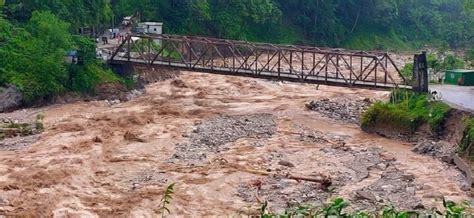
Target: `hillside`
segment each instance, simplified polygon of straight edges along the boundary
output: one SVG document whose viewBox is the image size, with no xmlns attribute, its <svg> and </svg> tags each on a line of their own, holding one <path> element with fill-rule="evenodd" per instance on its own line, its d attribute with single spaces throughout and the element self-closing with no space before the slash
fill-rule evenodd
<svg viewBox="0 0 474 218">
<path fill-rule="evenodd" d="M 8 0 L 3 12 L 13 22 L 27 22 L 34 10 L 47 10 L 71 24 L 73 31 L 81 27 L 97 27 L 111 25 L 113 21 L 118 24 L 122 17 L 134 14 L 138 15 L 143 21 L 163 21 L 165 25 L 165 32 L 172 33 L 199 35 L 206 35 L 225 38 L 286 43 L 300 43 L 327 46 L 347 47 L 365 49 L 385 49 L 389 48 L 406 49 L 430 45 L 458 48 L 474 44 L 474 19 L 465 0 L 352 0 L 334 0 L 330 1 L 318 0 L 233 0 L 229 1 L 211 0 L 178 1 L 174 0 L 95 0 L 86 2 L 72 0 L 58 1 Z"/>
</svg>

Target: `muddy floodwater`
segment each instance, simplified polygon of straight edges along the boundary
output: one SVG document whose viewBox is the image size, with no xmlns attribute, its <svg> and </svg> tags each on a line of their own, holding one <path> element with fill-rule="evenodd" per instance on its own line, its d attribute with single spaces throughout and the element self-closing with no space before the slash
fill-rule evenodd
<svg viewBox="0 0 474 218">
<path fill-rule="evenodd" d="M 310 102 L 324 99 L 355 102 L 387 98 L 388 92 L 279 82 L 246 78 L 184 72 L 178 79 L 150 84 L 146 94 L 128 102 L 111 106 L 103 102 L 86 102 L 51 107 L 44 111 L 46 130 L 35 144 L 14 149 L 0 148 L 0 214 L 14 215 L 99 216 L 113 215 L 153 217 L 160 213 L 160 202 L 164 188 L 171 183 L 175 183 L 175 194 L 170 206 L 172 215 L 187 215 L 191 216 L 251 214 L 266 200 L 271 210 L 276 212 L 301 204 L 318 205 L 339 196 L 351 202 L 350 210 L 369 210 L 391 204 L 404 209 L 430 210 L 438 206 L 443 196 L 455 201 L 469 200 L 466 192 L 462 191 L 464 177 L 456 168 L 433 158 L 412 153 L 412 145 L 362 132 L 355 121 L 348 122 L 308 109 L 304 106 Z M 313 182 L 311 178 L 327 182 Z"/>
</svg>

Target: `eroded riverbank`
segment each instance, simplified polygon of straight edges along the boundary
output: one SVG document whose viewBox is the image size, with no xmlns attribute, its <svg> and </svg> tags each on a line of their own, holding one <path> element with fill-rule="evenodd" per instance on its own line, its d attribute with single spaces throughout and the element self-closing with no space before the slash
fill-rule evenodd
<svg viewBox="0 0 474 218">
<path fill-rule="evenodd" d="M 388 92 L 320 86 L 267 81 L 254 79 L 184 72 L 177 81 L 165 81 L 148 85 L 146 94 L 129 102 L 111 106 L 101 102 L 78 103 L 52 107 L 43 112 L 46 130 L 35 144 L 20 149 L 0 151 L 0 187 L 0 213 L 12 215 L 151 215 L 160 214 L 159 205 L 164 187 L 171 182 L 176 182 L 176 194 L 170 208 L 174 215 L 190 215 L 194 216 L 251 213 L 266 200 L 271 209 L 277 211 L 302 203 L 320 204 L 339 195 L 352 202 L 352 209 L 370 209 L 391 203 L 403 209 L 430 209 L 440 204 L 442 195 L 454 201 L 469 200 L 467 193 L 462 191 L 463 175 L 454 167 L 433 158 L 412 153 L 412 146 L 402 142 L 364 133 L 353 121 L 335 120 L 326 114 L 307 110 L 305 105 L 314 100 L 335 99 L 342 101 L 362 101 L 387 98 Z M 313 178 L 330 178 L 330 185 L 288 178 L 288 175 Z"/>
</svg>

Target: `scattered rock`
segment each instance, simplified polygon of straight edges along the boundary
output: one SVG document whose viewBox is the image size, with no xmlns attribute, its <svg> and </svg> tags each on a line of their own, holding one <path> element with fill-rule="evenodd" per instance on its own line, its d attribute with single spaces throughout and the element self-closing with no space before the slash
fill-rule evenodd
<svg viewBox="0 0 474 218">
<path fill-rule="evenodd" d="M 283 213 L 288 208 L 293 208 L 302 205 L 306 205 L 319 206 L 325 203 L 330 198 L 331 193 L 327 191 L 319 184 L 312 182 L 303 181 L 297 182 L 288 179 L 281 176 L 276 175 L 272 176 L 269 176 L 265 178 L 254 179 L 240 184 L 237 189 L 237 196 L 241 197 L 245 202 L 252 203 L 260 203 L 268 200 L 269 209 L 277 213 Z"/>
<path fill-rule="evenodd" d="M 376 202 L 377 200 L 377 198 L 373 193 L 365 191 L 359 190 L 355 192 L 357 196 L 358 197 L 362 199 L 371 200 L 369 201 Z"/>
<path fill-rule="evenodd" d="M 444 162 L 449 164 L 453 164 L 454 162 L 454 160 L 452 156 L 448 155 L 444 155 L 439 158 Z"/>
<path fill-rule="evenodd" d="M 464 190 L 470 190 L 474 181 L 474 174 L 472 170 L 470 165 L 459 156 L 457 154 L 453 156 L 453 160 L 456 166 L 466 175 L 465 186 Z"/>
<path fill-rule="evenodd" d="M 301 129 L 300 131 L 300 135 L 299 140 L 303 142 L 311 142 L 321 144 L 326 144 L 330 145 L 334 148 L 338 148 L 345 149 L 346 142 L 345 141 L 351 137 L 346 136 L 330 135 L 321 131 L 319 131 L 304 127 L 296 125 L 295 128 Z"/>
<path fill-rule="evenodd" d="M 456 146 L 444 141 L 437 141 L 424 140 L 420 142 L 411 150 L 414 152 L 419 154 L 428 155 L 438 158 L 444 161 L 444 162 L 451 163 L 452 161 L 452 156 L 455 154 L 456 150 Z"/>
<path fill-rule="evenodd" d="M 243 138 L 250 138 L 259 141 L 269 138 L 276 132 L 276 124 L 274 120 L 274 116 L 270 114 L 250 114 L 248 115 L 226 116 L 222 116 L 209 119 L 197 124 L 189 135 L 189 142 L 176 144 L 176 153 L 173 155 L 173 159 L 184 160 L 189 162 L 200 163 L 207 159 L 207 153 L 218 153 L 228 149 L 228 143 L 231 143 Z"/>
<path fill-rule="evenodd" d="M 129 101 L 146 93 L 146 90 L 144 89 L 139 89 L 141 90 L 135 89 L 132 90 L 128 93 L 126 97 L 127 101 Z"/>
<path fill-rule="evenodd" d="M 12 85 L 7 86 L 9 87 L 4 88 L 0 87 L 0 113 L 13 111 L 14 110 L 19 108 L 22 104 L 23 97 L 19 89 Z"/>
<path fill-rule="evenodd" d="M 294 164 L 288 161 L 287 161 L 282 160 L 278 162 L 278 164 L 284 166 L 292 168 L 296 167 L 295 166 Z"/>
<path fill-rule="evenodd" d="M 444 195 L 442 193 L 435 191 L 434 192 L 426 194 L 421 197 L 425 198 L 438 199 L 443 199 Z"/>
<path fill-rule="evenodd" d="M 95 136 L 93 140 L 94 142 L 98 143 L 102 143 L 103 141 L 99 136 Z"/>
<path fill-rule="evenodd" d="M 385 165 L 389 164 L 393 162 L 393 160 L 385 160 L 383 157 L 383 150 L 378 147 L 373 147 L 366 150 L 360 150 L 352 149 L 347 153 L 351 155 L 342 164 L 349 169 L 355 172 L 351 177 L 354 182 L 359 182 L 369 177 L 369 171 L 373 168 L 378 168 L 380 164 L 385 164 Z"/>
<path fill-rule="evenodd" d="M 188 86 L 180 79 L 176 79 L 172 81 L 171 84 L 172 85 L 179 88 L 188 88 Z"/>
<path fill-rule="evenodd" d="M 142 142 L 142 143 L 146 141 L 145 140 L 138 137 L 139 136 L 135 133 L 133 133 L 129 131 L 127 131 L 124 135 L 124 139 L 129 141 Z"/>
<path fill-rule="evenodd" d="M 26 147 L 36 142 L 39 138 L 39 136 L 37 135 L 30 135 L 32 136 L 18 137 L 12 138 L 8 138 L 1 140 L 0 141 L 0 150 L 18 150 Z"/>
<path fill-rule="evenodd" d="M 402 179 L 406 181 L 410 181 L 410 182 L 415 180 L 415 176 L 412 174 L 404 174 L 402 177 Z"/>
<path fill-rule="evenodd" d="M 363 188 L 356 191 L 356 193 L 360 193 L 360 191 L 367 193 L 370 193 L 381 198 L 381 202 L 389 202 L 397 208 L 404 210 L 411 210 L 424 207 L 423 206 L 421 199 L 415 195 L 416 190 L 417 190 L 413 175 L 405 173 L 392 165 L 387 168 L 382 174 L 380 178 L 376 181 L 368 186 Z M 364 200 L 359 200 L 354 202 L 358 208 L 363 209 L 373 209 L 373 205 L 372 196 L 364 196 L 370 198 L 371 202 L 367 202 Z M 380 203 L 376 204 L 377 208 L 382 208 L 384 205 Z"/>
<path fill-rule="evenodd" d="M 168 181 L 169 176 L 168 176 L 164 173 L 160 172 L 159 170 L 149 169 L 141 169 L 141 170 L 136 173 L 136 174 L 132 176 L 133 178 L 127 181 L 126 186 L 130 185 L 132 190 L 136 190 L 148 186 L 157 186 L 161 187 L 165 185 Z"/>
<path fill-rule="evenodd" d="M 317 101 L 312 101 L 308 104 L 306 104 L 306 108 L 313 111 L 316 111 L 327 117 L 345 122 L 351 123 L 358 124 L 361 115 L 372 103 L 370 99 L 358 100 L 344 98 L 326 99 L 328 98 Z"/>
<path fill-rule="evenodd" d="M 38 119 L 34 122 L 30 123 L 20 123 L 17 121 L 9 121 L 5 123 L 1 122 L 0 123 L 0 140 L 6 138 L 10 138 L 27 136 L 34 135 L 41 133 L 44 129 L 42 121 L 42 119 Z"/>
<path fill-rule="evenodd" d="M 416 188 L 414 187 L 407 187 L 405 191 L 409 194 L 413 194 L 414 195 L 416 191 Z"/>
</svg>

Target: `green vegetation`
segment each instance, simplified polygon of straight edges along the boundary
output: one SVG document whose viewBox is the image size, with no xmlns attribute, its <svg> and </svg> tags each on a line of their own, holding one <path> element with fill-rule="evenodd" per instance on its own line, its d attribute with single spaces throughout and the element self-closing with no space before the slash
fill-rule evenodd
<svg viewBox="0 0 474 218">
<path fill-rule="evenodd" d="M 142 21 L 165 21 L 165 32 L 171 33 L 205 35 L 227 38 L 288 43 L 302 43 L 323 46 L 341 46 L 359 49 L 398 49 L 403 50 L 416 48 L 428 45 L 433 46 L 447 45 L 457 48 L 472 45 L 474 33 L 474 18 L 469 0 L 409 0 L 405 1 L 395 0 L 333 0 L 329 1 L 317 0 L 312 1 L 292 0 L 232 0 L 228 1 L 212 0 L 179 1 L 169 0 L 96 0 L 84 2 L 71 0 L 57 1 L 11 0 L 6 3 L 4 10 L 8 18 L 17 22 L 27 22 L 35 10 L 51 11 L 61 19 L 70 22 L 75 32 L 80 27 L 102 27 L 113 22 L 118 23 L 123 16 L 138 15 Z"/>
<path fill-rule="evenodd" d="M 106 70 L 100 66 L 95 57 L 95 43 L 90 39 L 72 35 L 69 31 L 69 24 L 59 19 L 50 12 L 39 12 L 35 11 L 32 15 L 31 19 L 23 25 L 13 25 L 5 19 L 0 18 L 0 67 L 2 71 L 0 78 L 1 83 L 7 83 L 16 85 L 23 93 L 25 102 L 28 103 L 44 99 L 49 99 L 66 91 L 73 91 L 92 92 L 97 83 L 105 81 L 113 81 L 120 80 L 110 71 Z M 66 53 L 71 50 L 78 50 L 78 55 L 79 63 L 75 64 L 66 64 L 65 59 Z"/>
<path fill-rule="evenodd" d="M 407 64 L 401 69 L 401 73 L 407 81 L 408 84 L 411 84 L 413 81 L 413 71 L 414 65 L 413 63 L 409 63 Z"/>
<path fill-rule="evenodd" d="M 455 55 L 451 54 L 446 54 L 442 51 L 438 54 L 428 54 L 427 59 L 428 65 L 432 73 L 436 75 L 447 70 L 460 69 L 464 68 L 466 64 L 463 59 Z M 413 75 L 413 63 L 407 63 L 401 70 L 402 75 L 407 79 L 409 83 L 412 81 Z M 472 51 L 473 61 L 474 59 L 474 50 L 467 52 L 466 57 L 466 61 L 471 61 L 469 59 Z M 436 81 L 430 81 L 433 82 L 438 82 Z"/>
<path fill-rule="evenodd" d="M 11 120 L 10 120 L 6 123 L 0 123 L 0 140 L 2 140 L 6 138 L 12 138 L 20 136 L 26 136 L 35 135 L 40 133 L 44 131 L 44 123 L 43 125 L 44 116 L 42 115 L 37 115 L 37 116 L 34 122 L 23 123 L 19 123 L 15 121 Z"/>
<path fill-rule="evenodd" d="M 172 195 L 174 194 L 174 183 L 171 184 L 166 187 L 163 197 L 160 204 L 160 209 L 162 212 L 162 217 L 165 217 L 166 213 L 170 214 L 170 210 L 169 210 L 168 206 L 171 202 L 172 198 L 173 199 Z"/>
<path fill-rule="evenodd" d="M 474 47 L 473 47 L 467 51 L 465 58 L 467 62 L 469 62 L 471 67 L 474 67 Z"/>
<path fill-rule="evenodd" d="M 361 127 L 365 130 L 371 131 L 379 128 L 390 129 L 401 133 L 408 134 L 414 133 L 422 124 L 428 124 L 433 132 L 438 131 L 445 118 L 451 109 L 449 106 L 441 102 L 431 101 L 431 96 L 424 94 L 418 94 L 411 91 L 403 90 L 394 90 L 391 95 L 390 102 L 377 102 L 364 113 L 361 120 Z"/>
<path fill-rule="evenodd" d="M 385 206 L 382 210 L 375 212 L 369 212 L 363 211 L 355 212 L 350 214 L 344 211 L 350 204 L 342 198 L 336 198 L 320 207 L 310 206 L 302 206 L 288 210 L 283 214 L 275 214 L 267 211 L 268 203 L 266 202 L 263 204 L 260 210 L 260 217 L 266 218 L 277 217 L 285 218 L 296 217 L 333 217 L 356 218 L 367 218 L 371 217 L 392 218 L 401 218 L 418 217 L 430 214 L 413 211 L 404 211 L 398 210 L 393 206 Z M 431 210 L 431 216 L 440 217 L 462 217 L 466 216 L 466 210 L 471 208 L 468 202 L 464 202 L 461 204 L 457 204 L 454 202 L 449 200 L 443 199 L 443 203 L 444 211 L 440 211 L 436 209 Z"/>
<path fill-rule="evenodd" d="M 465 119 L 466 127 L 466 128 L 463 135 L 463 140 L 462 140 L 460 148 L 462 153 L 464 154 L 472 160 L 474 160 L 474 117 L 469 117 Z"/>
<path fill-rule="evenodd" d="M 56 15 L 58 18 L 71 24 L 71 25 L 75 32 L 79 27 L 97 26 L 95 27 L 110 23 L 107 21 L 111 20 L 113 14 L 108 0 L 94 0 L 88 1 L 72 0 L 50 1 L 26 0 L 10 0 L 5 3 L 3 10 L 7 18 L 20 23 L 25 23 L 29 21 L 35 11 L 49 11 Z"/>
<path fill-rule="evenodd" d="M 186 1 L 164 0 L 99 0 L 83 1 L 73 0 L 51 1 L 25 0 L 0 0 L 0 11 L 4 12 L 0 15 L 0 86 L 11 82 L 23 91 L 27 103 L 49 98 L 67 91 L 93 92 L 96 84 L 105 81 L 120 81 L 117 77 L 94 59 L 95 45 L 91 40 L 74 35 L 83 27 L 93 27 L 98 30 L 105 30 L 114 24 L 118 26 L 123 16 L 135 15 L 142 21 L 164 21 L 166 33 L 204 35 L 225 38 L 293 44 L 310 44 L 318 46 L 345 47 L 359 49 L 384 49 L 411 50 L 426 46 L 458 48 L 471 47 L 471 51 L 467 52 L 466 60 L 473 62 L 474 26 L 474 13 L 471 0 L 379 0 L 333 0 L 329 1 L 317 0 L 310 1 L 296 0 L 200 0 Z M 77 50 L 80 56 L 78 65 L 69 65 L 64 63 L 65 52 Z M 458 58 L 448 56 L 441 61 L 446 63 L 445 69 L 462 66 Z M 406 66 L 403 71 L 405 75 L 411 74 L 410 66 Z M 173 51 L 164 51 L 171 57 L 176 58 Z"/>
</svg>

